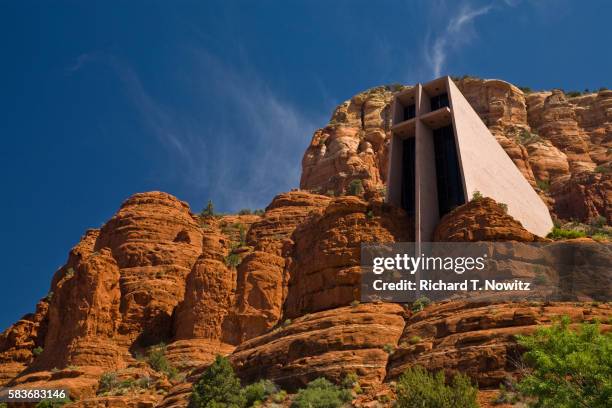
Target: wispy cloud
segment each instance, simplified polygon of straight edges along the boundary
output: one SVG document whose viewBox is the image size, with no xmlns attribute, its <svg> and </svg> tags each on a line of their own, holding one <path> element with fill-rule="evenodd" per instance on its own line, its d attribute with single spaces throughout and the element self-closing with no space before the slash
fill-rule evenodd
<svg viewBox="0 0 612 408">
<path fill-rule="evenodd" d="M 488 14 L 493 8 L 492 4 L 479 7 L 475 7 L 469 3 L 465 3 L 460 6 L 458 10 L 452 12 L 446 24 L 434 24 L 445 28 L 438 35 L 431 35 L 431 29 L 426 37 L 425 46 L 425 58 L 432 72 L 434 77 L 439 77 L 443 70 L 448 59 L 450 53 L 458 51 L 459 48 L 468 44 L 474 38 L 475 34 L 473 24 L 475 19 L 481 16 Z"/>
<path fill-rule="evenodd" d="M 228 64 L 202 48 L 190 49 L 190 77 L 175 85 L 187 87 L 195 106 L 182 110 L 164 104 L 152 96 L 135 70 L 128 64 L 111 55 L 99 53 L 83 54 L 68 71 L 75 72 L 89 62 L 98 61 L 107 64 L 116 72 L 145 127 L 171 154 L 175 161 L 174 176 L 178 184 L 183 184 L 200 203 L 194 203 L 194 210 L 208 199 L 213 199 L 218 207 L 227 210 L 262 207 L 268 203 L 274 195 L 299 185 L 301 158 L 314 130 L 324 123 L 324 115 L 304 113 L 296 103 L 283 98 L 276 92 L 246 63 L 239 66 Z"/>
</svg>

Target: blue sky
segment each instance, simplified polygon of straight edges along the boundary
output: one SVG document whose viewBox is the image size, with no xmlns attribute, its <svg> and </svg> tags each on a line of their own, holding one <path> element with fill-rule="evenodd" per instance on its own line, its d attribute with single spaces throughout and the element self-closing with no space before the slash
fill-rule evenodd
<svg viewBox="0 0 612 408">
<path fill-rule="evenodd" d="M 327 122 L 334 106 L 361 90 L 381 84 L 423 82 L 441 74 L 499 78 L 536 89 L 562 88 L 580 90 L 611 86 L 612 59 L 609 23 L 612 3 L 605 1 L 380 1 L 258 1 L 157 2 L 7 1 L 0 2 L 0 39 L 2 54 L 0 69 L 0 175 L 2 182 L 1 214 L 5 215 L 0 242 L 3 272 L 0 301 L 0 331 L 33 308 L 37 300 L 47 293 L 52 275 L 87 228 L 101 226 L 133 192 L 165 190 L 188 202 L 198 212 L 209 198 L 223 211 L 265 207 L 275 194 L 299 186 L 300 160 L 314 130 Z"/>
</svg>

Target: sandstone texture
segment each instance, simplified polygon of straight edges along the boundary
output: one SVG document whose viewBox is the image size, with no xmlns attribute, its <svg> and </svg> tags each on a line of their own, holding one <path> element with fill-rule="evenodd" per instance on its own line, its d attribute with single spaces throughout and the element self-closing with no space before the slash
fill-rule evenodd
<svg viewBox="0 0 612 408">
<path fill-rule="evenodd" d="M 561 90 L 541 92 L 524 92 L 516 86 L 504 81 L 467 77 L 455 80 L 458 87 L 523 175 L 540 193 L 554 215 L 562 219 L 575 219 L 587 222 L 602 215 L 611 224 L 610 178 L 612 174 L 612 91 L 607 89 L 570 98 Z M 328 125 L 316 131 L 302 161 L 301 188 L 328 194 L 343 194 L 352 180 L 362 179 L 366 196 L 384 194 L 390 141 L 390 106 L 393 94 L 403 88 L 403 86 L 373 88 L 359 94 L 337 107 Z"/>
<path fill-rule="evenodd" d="M 103 227 L 87 231 L 69 253 L 65 264 L 53 274 L 48 295 L 28 314 L 0 334 L 0 386 L 27 388 L 68 388 L 74 407 L 186 407 L 193 383 L 218 354 L 227 355 L 244 383 L 267 377 L 291 391 L 322 375 L 336 382 L 352 371 L 358 374 L 365 392 L 353 402 L 355 406 L 373 407 L 394 396 L 391 384 L 406 368 L 418 363 L 434 370 L 466 372 L 484 388 L 479 397 L 486 407 L 499 383 L 520 373 L 516 364 L 520 355 L 514 336 L 552 322 L 555 316 L 567 314 L 576 322 L 598 320 L 610 322 L 610 304 L 596 304 L 586 294 L 575 303 L 477 302 L 454 301 L 434 304 L 415 314 L 409 305 L 382 303 L 360 304 L 360 243 L 413 241 L 414 222 L 404 211 L 384 204 L 392 97 L 403 86 L 385 86 L 362 92 L 336 108 L 328 125 L 315 133 L 302 161 L 301 189 L 276 195 L 262 214 L 196 216 L 180 199 L 161 192 L 138 193 L 127 199 Z M 587 221 L 612 217 L 611 134 L 612 90 L 571 97 L 560 91 L 526 93 L 505 81 L 464 78 L 456 83 L 523 174 L 559 218 Z M 580 279 L 573 280 L 577 294 L 610 288 L 604 277 L 606 253 L 602 245 L 590 239 L 551 243 L 526 231 L 500 204 L 486 197 L 474 200 L 444 216 L 435 231 L 436 242 L 507 241 L 548 244 L 550 251 L 577 254 L 587 259 Z M 161 350 L 172 369 L 155 369 L 146 356 L 153 350 Z M 101 388 L 101 380 L 112 378 L 124 385 L 110 391 Z M 350 191 L 354 180 L 360 180 L 364 191 Z"/>
</svg>

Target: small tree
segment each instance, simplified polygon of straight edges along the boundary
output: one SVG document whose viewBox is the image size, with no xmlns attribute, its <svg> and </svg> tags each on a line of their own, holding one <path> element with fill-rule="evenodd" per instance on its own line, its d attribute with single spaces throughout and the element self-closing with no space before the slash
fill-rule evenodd
<svg viewBox="0 0 612 408">
<path fill-rule="evenodd" d="M 239 380 L 236 376 L 228 359 L 219 355 L 217 355 L 213 363 L 205 371 L 199 380 L 194 386 L 190 402 L 190 407 L 195 408 L 241 408 L 245 406 L 246 400 L 243 392 L 241 392 L 241 385 Z"/>
<path fill-rule="evenodd" d="M 206 217 L 210 217 L 214 216 L 214 208 L 212 200 L 208 200 L 208 202 L 205 208 L 202 210 L 201 215 L 201 216 Z"/>
<path fill-rule="evenodd" d="M 532 370 L 518 385 L 518 389 L 523 395 L 534 398 L 529 404 L 533 407 L 577 408 L 581 407 L 596 408 L 610 407 L 612 399 L 612 334 L 608 333 L 604 334 L 600 333 L 599 324 L 583 324 L 578 332 L 569 329 L 570 319 L 566 316 L 552 326 L 538 329 L 532 336 L 517 336 L 519 344 L 529 350 L 522 356 Z"/>
<path fill-rule="evenodd" d="M 450 385 L 446 385 L 444 373 L 440 371 L 435 374 L 430 373 L 422 367 L 416 366 L 407 370 L 400 378 L 397 385 L 397 398 L 396 407 L 402 408 L 478 408 L 477 398 L 477 388 L 473 386 L 465 375 L 459 374 L 454 376 Z"/>
</svg>

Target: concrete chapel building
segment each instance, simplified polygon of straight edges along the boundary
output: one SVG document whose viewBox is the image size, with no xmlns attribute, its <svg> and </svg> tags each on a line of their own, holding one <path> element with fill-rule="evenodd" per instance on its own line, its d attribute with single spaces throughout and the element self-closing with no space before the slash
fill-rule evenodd
<svg viewBox="0 0 612 408">
<path fill-rule="evenodd" d="M 441 217 L 456 207 L 469 201 L 475 191 L 507 205 L 509 214 L 521 222 L 526 229 L 539 236 L 544 236 L 552 229 L 553 224 L 547 207 L 515 165 L 450 78 L 446 76 L 401 92 L 395 96 L 392 111 L 393 119 L 387 190 L 387 202 L 405 209 L 415 220 L 415 242 L 431 242 L 433 232 Z"/>
</svg>

